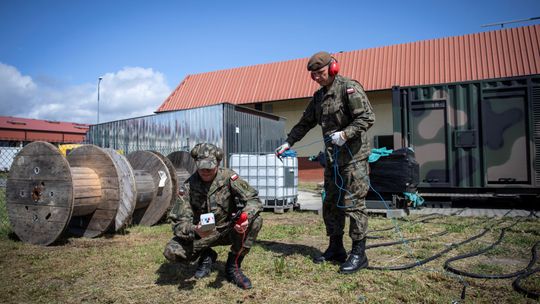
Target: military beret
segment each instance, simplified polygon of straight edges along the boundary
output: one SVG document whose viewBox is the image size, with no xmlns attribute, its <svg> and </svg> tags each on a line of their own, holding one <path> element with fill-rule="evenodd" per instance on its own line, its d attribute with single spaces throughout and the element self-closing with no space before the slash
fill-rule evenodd
<svg viewBox="0 0 540 304">
<path fill-rule="evenodd" d="M 309 60 L 307 65 L 307 69 L 310 71 L 314 71 L 318 70 L 327 65 L 331 62 L 332 58 L 332 56 L 327 52 L 322 51 L 313 55 Z"/>
<path fill-rule="evenodd" d="M 208 143 L 200 143 L 195 146 L 191 151 L 191 156 L 195 161 L 198 169 L 212 169 L 216 167 L 223 157 L 223 151 L 215 145 Z"/>
</svg>

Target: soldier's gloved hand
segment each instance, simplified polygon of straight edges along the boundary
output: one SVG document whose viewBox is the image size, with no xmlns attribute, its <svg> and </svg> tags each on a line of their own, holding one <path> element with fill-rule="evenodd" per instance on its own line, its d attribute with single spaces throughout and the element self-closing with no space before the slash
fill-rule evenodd
<svg viewBox="0 0 540 304">
<path fill-rule="evenodd" d="M 199 223 L 194 229 L 195 233 L 197 233 L 201 238 L 205 238 L 211 235 L 215 230 L 215 229 L 207 231 L 205 231 L 201 230 L 201 224 Z"/>
<path fill-rule="evenodd" d="M 332 139 L 332 143 L 336 145 L 341 146 L 347 141 L 345 134 L 343 131 L 338 131 L 340 132 L 335 132 L 330 135 L 331 139 Z"/>
<path fill-rule="evenodd" d="M 246 220 L 240 224 L 235 224 L 234 227 L 235 231 L 240 234 L 242 234 L 246 232 L 249 224 L 249 220 Z"/>
<path fill-rule="evenodd" d="M 278 147 L 275 151 L 276 156 L 280 156 L 282 154 L 286 151 L 290 149 L 290 146 L 288 142 L 285 142 L 285 143 Z"/>
</svg>

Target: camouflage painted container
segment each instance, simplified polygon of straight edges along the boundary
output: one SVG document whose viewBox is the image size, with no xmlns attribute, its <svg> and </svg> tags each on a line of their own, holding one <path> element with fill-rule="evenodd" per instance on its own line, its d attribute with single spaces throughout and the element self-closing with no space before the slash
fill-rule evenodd
<svg viewBox="0 0 540 304">
<path fill-rule="evenodd" d="M 470 194 L 519 195 L 529 194 L 538 195 L 540 191 L 540 75 L 525 77 L 479 81 L 474 82 L 414 87 L 393 87 L 394 148 L 410 147 L 414 149 L 420 168 L 420 177 L 419 190 L 426 192 L 445 192 L 449 194 L 466 193 Z"/>
</svg>

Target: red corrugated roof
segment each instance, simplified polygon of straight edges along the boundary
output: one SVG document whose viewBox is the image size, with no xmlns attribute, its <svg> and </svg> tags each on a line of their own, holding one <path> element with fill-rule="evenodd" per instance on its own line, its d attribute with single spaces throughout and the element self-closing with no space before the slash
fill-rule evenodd
<svg viewBox="0 0 540 304">
<path fill-rule="evenodd" d="M 66 143 L 76 143 L 83 142 L 89 128 L 89 124 L 82 124 L 76 123 L 41 120 L 4 116 L 0 116 L 0 140 L 15 141 L 35 141 L 39 140 L 51 142 Z"/>
<path fill-rule="evenodd" d="M 389 89 L 394 85 L 410 86 L 447 83 L 540 74 L 540 24 L 531 26 L 507 29 L 460 36 L 450 37 L 340 53 L 335 55 L 341 66 L 341 75 L 359 80 L 367 91 Z M 241 104 L 310 97 L 317 87 L 306 71 L 307 58 L 293 60 L 217 71 L 187 76 L 164 102 L 156 112 L 179 110 L 211 105 L 226 102 L 234 104 Z"/>
<path fill-rule="evenodd" d="M 0 129 L 7 129 L 37 131 L 59 132 L 66 133 L 85 134 L 88 130 L 90 125 L 86 124 L 82 124 L 69 122 L 65 122 L 45 120 L 41 120 L 25 118 L 14 117 L 8 116 L 0 116 Z"/>
</svg>

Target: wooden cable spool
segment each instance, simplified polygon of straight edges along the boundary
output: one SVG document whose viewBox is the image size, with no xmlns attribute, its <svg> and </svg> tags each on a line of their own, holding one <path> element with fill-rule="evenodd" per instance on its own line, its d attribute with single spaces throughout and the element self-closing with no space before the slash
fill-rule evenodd
<svg viewBox="0 0 540 304">
<path fill-rule="evenodd" d="M 178 191 L 178 179 L 175 168 L 172 162 L 166 157 L 160 153 L 156 151 L 149 151 L 157 155 L 165 164 L 171 174 L 171 178 L 172 184 L 174 190 L 173 193 L 177 193 Z M 171 202 L 171 206 L 175 203 L 176 195 L 173 195 Z"/>
<path fill-rule="evenodd" d="M 115 217 L 115 221 L 110 229 L 117 232 L 128 225 L 131 221 L 132 216 L 135 209 L 137 193 L 134 174 L 130 164 L 125 156 L 120 154 L 113 149 L 105 148 L 104 151 L 109 154 L 115 165 L 116 166 L 119 177 L 120 198 L 119 207 Z"/>
<path fill-rule="evenodd" d="M 135 210 L 133 214 L 133 223 L 142 225 L 151 226 L 159 222 L 164 216 L 176 197 L 176 175 L 172 167 L 169 168 L 163 159 L 162 155 L 156 152 L 144 151 L 136 151 L 128 155 L 127 158 L 133 170 L 137 193 Z"/>
<path fill-rule="evenodd" d="M 75 203 L 74 213 L 68 227 L 69 232 L 77 236 L 92 237 L 96 237 L 101 235 L 109 229 L 114 222 L 119 206 L 121 188 L 119 174 L 111 155 L 101 148 L 93 145 L 84 145 L 74 149 L 67 155 L 67 159 L 72 169 L 77 167 L 91 169 L 97 174 L 101 192 L 95 192 L 90 194 L 86 193 L 88 188 L 87 184 L 90 178 L 81 174 L 81 179 L 85 179 L 86 183 L 77 182 L 74 174 L 74 183 Z M 85 211 L 77 212 L 80 206 L 85 206 Z M 83 192 L 78 196 L 79 186 Z M 93 206 L 96 208 L 91 211 L 88 207 Z M 96 182 L 94 177 L 92 182 Z M 102 194 L 99 196 L 94 196 L 98 194 Z"/>
<path fill-rule="evenodd" d="M 14 232 L 24 242 L 42 245 L 49 245 L 56 241 L 67 228 L 75 236 L 96 237 L 110 230 L 118 231 L 131 221 L 135 224 L 152 226 L 161 220 L 176 198 L 177 181 L 175 170 L 169 160 L 157 152 L 139 151 L 132 153 L 127 158 L 111 149 L 103 149 L 93 145 L 85 145 L 74 149 L 65 159 L 55 146 L 45 142 L 33 142 L 24 147 L 14 160 L 8 177 L 6 194 L 8 215 Z"/>
<path fill-rule="evenodd" d="M 48 245 L 57 240 L 67 227 L 71 233 L 79 236 L 94 237 L 101 235 L 111 226 L 117 212 L 120 193 L 118 173 L 111 157 L 101 148 L 90 145 L 81 146 L 72 151 L 66 160 L 56 147 L 46 142 L 33 142 L 24 147 L 15 158 L 8 176 L 6 195 L 8 215 L 13 231 L 24 242 L 42 245 Z"/>
<path fill-rule="evenodd" d="M 183 151 L 177 151 L 169 154 L 167 157 L 170 160 L 174 167 L 176 172 L 178 183 L 181 186 L 192 174 L 196 172 L 196 164 L 189 152 Z"/>
<path fill-rule="evenodd" d="M 120 174 L 121 188 L 120 206 L 116 216 L 113 228 L 115 232 L 123 228 L 129 223 L 147 225 L 151 226 L 157 223 L 169 209 L 175 199 L 174 191 L 177 187 L 176 175 L 172 163 L 158 152 L 152 151 L 140 151 L 131 156 L 137 164 L 135 169 L 127 158 L 112 149 L 104 149 L 112 158 Z M 162 188 L 167 188 L 171 189 L 164 192 L 168 193 L 163 197 L 163 189 L 160 191 L 159 182 L 163 175 L 167 180 Z M 149 163 L 145 165 L 141 165 L 142 161 L 145 157 L 149 157 Z M 163 163 L 161 163 L 154 157 L 158 157 Z M 166 201 L 166 197 L 170 198 L 169 202 Z M 150 156 L 147 152 L 154 154 Z M 166 170 L 162 167 L 164 163 Z M 168 195 L 169 191 L 172 195 Z"/>
</svg>

